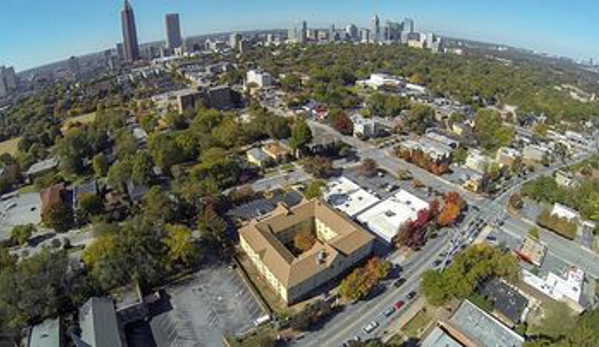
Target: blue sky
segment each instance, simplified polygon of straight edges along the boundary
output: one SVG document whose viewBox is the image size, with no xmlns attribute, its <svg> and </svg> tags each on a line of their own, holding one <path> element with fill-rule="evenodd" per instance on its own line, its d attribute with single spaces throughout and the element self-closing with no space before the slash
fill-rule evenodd
<svg viewBox="0 0 599 347">
<path fill-rule="evenodd" d="M 158 40 L 164 37 L 164 13 L 180 12 L 184 36 L 214 32 L 266 28 L 286 28 L 292 23 L 307 19 L 310 26 L 327 27 L 332 23 L 342 27 L 351 22 L 361 26 L 368 26 L 375 12 L 383 19 L 399 20 L 407 16 L 415 20 L 417 30 L 432 31 L 440 34 L 507 44 L 575 58 L 599 58 L 599 1 L 595 0 L 369 0 L 137 0 L 131 0 L 135 11 L 139 35 L 142 42 Z M 113 47 L 121 38 L 119 11 L 123 0 L 0 0 L 0 65 L 11 65 L 20 70 L 69 57 Z"/>
</svg>

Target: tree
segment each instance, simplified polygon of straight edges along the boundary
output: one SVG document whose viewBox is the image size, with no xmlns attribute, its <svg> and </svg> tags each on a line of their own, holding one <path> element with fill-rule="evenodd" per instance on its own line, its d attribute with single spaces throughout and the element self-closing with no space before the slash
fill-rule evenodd
<svg viewBox="0 0 599 347">
<path fill-rule="evenodd" d="M 305 170 L 309 173 L 313 175 L 318 178 L 322 178 L 323 179 L 328 178 L 333 175 L 334 169 L 331 160 L 325 157 L 319 156 L 315 156 L 317 157 L 312 157 L 305 160 L 304 165 Z"/>
<path fill-rule="evenodd" d="M 321 198 L 323 193 L 322 190 L 326 185 L 325 181 L 319 180 L 314 180 L 309 184 L 304 192 L 304 197 L 309 200 L 317 198 Z"/>
<path fill-rule="evenodd" d="M 305 120 L 301 119 L 296 122 L 292 130 L 290 141 L 291 148 L 295 151 L 300 150 L 305 150 L 306 146 L 311 143 L 313 138 L 311 129 L 308 125 Z"/>
<path fill-rule="evenodd" d="M 119 159 L 122 159 L 130 155 L 134 155 L 138 148 L 138 144 L 136 139 L 131 132 L 127 129 L 121 129 L 116 136 L 116 141 L 115 145 L 116 153 Z"/>
<path fill-rule="evenodd" d="M 176 204 L 171 197 L 167 193 L 163 192 L 161 186 L 152 186 L 143 199 L 144 215 L 149 221 L 160 221 L 168 223 L 174 220 L 176 216 L 177 210 Z"/>
<path fill-rule="evenodd" d="M 537 227 L 531 227 L 528 232 L 528 237 L 529 237 L 535 240 L 539 240 L 540 238 L 540 229 Z"/>
<path fill-rule="evenodd" d="M 91 216 L 95 216 L 102 213 L 104 209 L 104 205 L 103 205 L 102 200 L 98 195 L 94 194 L 84 194 L 81 198 L 79 202 L 79 207 L 82 212 L 87 219 Z"/>
<path fill-rule="evenodd" d="M 42 218 L 43 221 L 46 226 L 55 230 L 55 231 L 60 233 L 68 231 L 73 225 L 73 212 L 70 207 L 66 204 L 61 201 L 51 206 L 43 213 Z"/>
<path fill-rule="evenodd" d="M 429 127 L 433 126 L 435 122 L 434 115 L 434 110 L 430 106 L 423 104 L 418 103 L 413 105 L 410 110 L 409 116 L 406 120 L 405 125 L 405 129 L 410 132 L 413 132 L 420 135 L 424 134 Z"/>
<path fill-rule="evenodd" d="M 515 209 L 521 209 L 524 205 L 521 194 L 519 193 L 515 193 L 510 196 L 509 203 L 510 206 Z"/>
<path fill-rule="evenodd" d="M 25 244 L 37 230 L 33 224 L 29 224 L 25 225 L 18 225 L 13 227 L 11 231 L 11 239 L 18 244 L 21 245 Z"/>
<path fill-rule="evenodd" d="M 391 264 L 387 261 L 374 256 L 362 267 L 356 269 L 345 278 L 341 283 L 339 288 L 339 292 L 342 298 L 351 302 L 359 300 L 367 296 L 379 283 L 383 279 L 387 276 L 391 269 Z"/>
<path fill-rule="evenodd" d="M 360 169 L 360 171 L 361 175 L 372 178 L 372 177 L 376 176 L 379 170 L 378 164 L 374 159 L 368 158 L 362 162 Z"/>
<path fill-rule="evenodd" d="M 468 153 L 467 149 L 463 147 L 459 147 L 454 151 L 452 155 L 453 157 L 453 161 L 457 164 L 463 165 L 466 161 L 467 156 L 468 158 Z"/>
<path fill-rule="evenodd" d="M 216 211 L 216 206 L 212 203 L 207 203 L 204 207 L 202 212 L 198 218 L 198 228 L 202 240 L 210 244 L 224 249 L 228 247 L 226 239 L 226 234 L 227 226 L 226 221 L 219 216 Z"/>
<path fill-rule="evenodd" d="M 338 109 L 334 109 L 329 112 L 329 116 L 328 118 L 333 128 L 339 132 L 344 135 L 353 135 L 353 122 L 343 110 Z"/>
<path fill-rule="evenodd" d="M 474 130 L 474 135 L 481 146 L 488 151 L 494 151 L 503 146 L 509 146 L 513 140 L 515 133 L 514 127 L 508 126 L 504 126 L 502 118 L 498 111 L 487 109 L 480 109 L 477 113 Z"/>
<path fill-rule="evenodd" d="M 122 193 L 126 191 L 126 183 L 130 178 L 132 174 L 133 164 L 132 157 L 127 157 L 113 164 L 108 171 L 107 179 L 109 184 L 118 191 Z"/>
<path fill-rule="evenodd" d="M 178 224 L 168 224 L 166 227 L 166 237 L 163 239 L 168 249 L 168 254 L 167 256 L 173 264 L 180 263 L 187 265 L 191 265 L 198 255 L 198 249 L 192 241 L 192 231 L 186 226 Z"/>
<path fill-rule="evenodd" d="M 147 185 L 151 183 L 153 172 L 153 164 L 152 159 L 149 153 L 145 151 L 140 151 L 134 156 L 132 166 L 131 179 L 135 184 L 140 185 Z"/>
<path fill-rule="evenodd" d="M 294 245 L 296 249 L 302 253 L 309 251 L 313 247 L 316 242 L 316 237 L 313 231 L 309 230 L 305 230 L 296 234 L 293 239 Z"/>
<path fill-rule="evenodd" d="M 96 176 L 97 177 L 103 177 L 107 175 L 109 167 L 105 155 L 101 153 L 99 153 L 93 157 L 92 162 L 93 169 Z"/>
</svg>

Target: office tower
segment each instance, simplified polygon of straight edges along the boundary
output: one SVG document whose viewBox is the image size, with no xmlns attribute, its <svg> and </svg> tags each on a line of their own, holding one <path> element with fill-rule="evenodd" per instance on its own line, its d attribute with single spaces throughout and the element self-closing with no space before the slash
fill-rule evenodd
<svg viewBox="0 0 599 347">
<path fill-rule="evenodd" d="M 174 49 L 181 46 L 183 43 L 180 26 L 179 14 L 168 14 L 165 16 L 166 38 L 166 44 L 168 49 Z"/>
<path fill-rule="evenodd" d="M 335 42 L 336 40 L 335 33 L 336 35 L 336 29 L 334 24 L 330 26 L 329 33 L 329 42 Z"/>
<path fill-rule="evenodd" d="M 300 35 L 300 41 L 301 43 L 305 43 L 307 39 L 307 34 L 308 30 L 307 21 L 303 20 L 302 23 Z"/>
<path fill-rule="evenodd" d="M 239 53 L 244 54 L 248 52 L 251 47 L 251 44 L 249 40 L 245 39 L 241 39 L 239 42 L 239 46 L 238 47 Z"/>
<path fill-rule="evenodd" d="M 17 80 L 15 72 L 13 67 L 0 66 L 0 97 L 4 97 L 10 93 L 17 90 Z"/>
<path fill-rule="evenodd" d="M 302 21 L 302 24 L 291 27 L 288 31 L 288 40 L 292 42 L 299 43 L 305 43 L 307 39 L 308 33 L 307 21 Z"/>
<path fill-rule="evenodd" d="M 346 34 L 351 41 L 353 41 L 357 40 L 359 35 L 359 31 L 357 26 L 353 24 L 351 24 L 346 27 Z"/>
<path fill-rule="evenodd" d="M 409 18 L 405 18 L 403 24 L 403 32 L 413 33 L 414 31 L 414 22 L 413 20 Z"/>
<path fill-rule="evenodd" d="M 371 33 L 369 29 L 364 29 L 366 28 L 360 30 L 360 39 L 362 43 L 371 43 Z"/>
<path fill-rule="evenodd" d="M 239 48 L 239 44 L 242 38 L 242 37 L 240 34 L 236 33 L 232 33 L 230 34 L 229 43 L 229 47 L 234 50 L 240 49 Z"/>
<path fill-rule="evenodd" d="M 379 15 L 375 15 L 372 22 L 372 32 L 371 37 L 372 35 L 372 41 L 375 42 L 375 43 L 380 41 L 381 37 L 381 33 L 380 20 L 378 16 Z"/>
<path fill-rule="evenodd" d="M 124 60 L 128 62 L 132 62 L 138 60 L 140 56 L 135 20 L 133 9 L 129 2 L 129 0 L 125 0 L 123 9 L 121 12 L 121 19 L 123 38 L 123 46 Z"/>
<path fill-rule="evenodd" d="M 116 53 L 119 60 L 122 61 L 124 60 L 124 50 L 123 43 L 117 43 L 116 46 Z"/>
</svg>

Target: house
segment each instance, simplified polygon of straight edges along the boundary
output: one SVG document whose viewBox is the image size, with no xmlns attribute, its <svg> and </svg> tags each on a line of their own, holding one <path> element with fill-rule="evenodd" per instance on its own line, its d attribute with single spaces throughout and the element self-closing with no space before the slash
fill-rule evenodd
<svg viewBox="0 0 599 347">
<path fill-rule="evenodd" d="M 522 154 L 522 158 L 524 163 L 532 165 L 543 163 L 550 157 L 549 149 L 538 145 L 529 145 L 523 148 Z"/>
<path fill-rule="evenodd" d="M 260 148 L 252 148 L 246 152 L 246 157 L 248 162 L 261 168 L 265 168 L 272 162 L 272 158 L 267 154 Z"/>
<path fill-rule="evenodd" d="M 364 139 L 373 138 L 379 136 L 382 130 L 382 125 L 376 117 L 369 118 L 365 118 L 358 114 L 352 115 L 353 129 L 353 136 Z"/>
<path fill-rule="evenodd" d="M 380 239 L 389 244 L 393 243 L 403 225 L 416 220 L 419 211 L 429 209 L 429 203 L 410 193 L 403 189 L 386 199 L 381 201 L 357 216 L 357 220 L 365 226 Z"/>
<path fill-rule="evenodd" d="M 260 88 L 264 88 L 272 86 L 274 82 L 274 80 L 271 74 L 260 69 L 252 69 L 247 72 L 246 77 L 246 86 L 252 83 L 256 85 Z"/>
<path fill-rule="evenodd" d="M 145 299 L 142 294 L 141 289 L 138 284 L 131 284 L 114 290 L 109 294 L 114 303 L 115 310 L 120 325 L 124 326 L 130 323 L 146 319 L 149 314 L 149 308 Z M 150 296 L 151 299 L 154 296 Z"/>
<path fill-rule="evenodd" d="M 63 195 L 65 192 L 65 187 L 64 183 L 58 183 L 60 184 L 55 184 L 45 189 L 40 192 L 41 202 L 41 211 L 42 215 L 46 213 L 50 208 L 62 202 L 63 200 Z"/>
<path fill-rule="evenodd" d="M 453 150 L 457 149 L 459 145 L 459 141 L 456 140 L 450 137 L 440 133 L 436 131 L 428 131 L 424 136 L 424 138 L 426 138 L 441 144 Z"/>
<path fill-rule="evenodd" d="M 366 231 L 323 201 L 315 199 L 291 208 L 279 205 L 272 215 L 259 221 L 255 219 L 239 231 L 241 248 L 275 292 L 288 304 L 294 303 L 314 292 L 317 288 L 347 272 L 371 255 L 374 238 Z M 312 248 L 300 254 L 293 254 L 289 246 L 300 232 L 312 232 L 316 239 Z"/>
<path fill-rule="evenodd" d="M 96 347 L 123 347 L 122 333 L 118 321 L 113 301 L 106 297 L 92 297 L 79 309 L 79 324 L 81 331 L 81 341 L 85 343 L 85 346 Z"/>
<path fill-rule="evenodd" d="M 456 135 L 460 137 L 466 137 L 472 134 L 472 128 L 468 125 L 466 123 L 456 122 L 452 124 L 451 131 Z"/>
<path fill-rule="evenodd" d="M 486 282 L 482 287 L 480 291 L 485 298 L 493 304 L 493 315 L 505 324 L 512 328 L 522 321 L 525 321 L 525 315 L 529 302 L 529 300 L 517 290 L 513 288 L 504 282 L 497 280 L 492 280 Z"/>
<path fill-rule="evenodd" d="M 331 134 L 325 133 L 327 134 L 319 134 L 315 137 L 311 143 L 307 145 L 307 151 L 313 155 L 322 155 L 326 156 L 330 155 L 334 153 L 337 146 L 337 140 L 335 136 Z"/>
<path fill-rule="evenodd" d="M 459 342 L 459 340 L 454 337 L 445 329 L 439 324 L 419 343 L 420 347 L 464 347 L 465 345 Z"/>
<path fill-rule="evenodd" d="M 493 162 L 492 158 L 485 155 L 480 151 L 475 149 L 470 149 L 466 158 L 464 165 L 465 167 L 478 172 L 485 173 L 492 164 Z"/>
<path fill-rule="evenodd" d="M 126 184 L 127 193 L 132 202 L 137 203 L 141 202 L 141 201 L 149 191 L 149 187 L 148 186 L 143 184 L 139 185 L 135 183 L 131 180 L 129 180 Z"/>
<path fill-rule="evenodd" d="M 580 184 L 578 180 L 576 180 L 575 176 L 572 172 L 561 170 L 557 170 L 554 175 L 555 181 L 559 186 L 569 188 L 575 188 L 579 186 Z"/>
<path fill-rule="evenodd" d="M 274 141 L 266 144 L 262 147 L 262 151 L 268 156 L 276 163 L 283 163 L 289 160 L 292 156 L 292 151 L 289 147 L 285 145 L 280 141 Z"/>
<path fill-rule="evenodd" d="M 486 176 L 480 173 L 480 172 L 469 169 L 465 169 L 461 178 L 463 188 L 476 193 L 483 191 L 487 182 Z"/>
<path fill-rule="evenodd" d="M 32 328 L 28 337 L 28 347 L 61 347 L 65 345 L 65 342 L 62 337 L 63 333 L 60 318 L 54 318 L 52 319 L 47 319 Z"/>
<path fill-rule="evenodd" d="M 44 175 L 51 172 L 55 171 L 59 165 L 59 161 L 57 157 L 53 157 L 41 161 L 34 164 L 28 169 L 25 175 L 30 183 L 36 178 Z"/>
<path fill-rule="evenodd" d="M 546 246 L 527 236 L 523 242 L 520 248 L 516 252 L 520 259 L 521 259 L 538 267 L 542 265 L 546 252 Z"/>
<path fill-rule="evenodd" d="M 511 168 L 516 162 L 522 158 L 522 153 L 518 150 L 513 148 L 507 147 L 502 147 L 497 150 L 495 159 L 496 163 L 502 167 L 506 166 Z"/>
<path fill-rule="evenodd" d="M 357 184 L 344 176 L 340 177 L 329 181 L 323 193 L 323 198 L 333 207 L 343 212 L 352 218 L 380 201 L 379 198 L 365 190 Z"/>
<path fill-rule="evenodd" d="M 91 195 L 98 195 L 98 187 L 96 179 L 88 182 L 77 185 L 72 188 L 72 206 L 73 210 L 77 210 L 81 201 L 83 197 Z"/>
</svg>

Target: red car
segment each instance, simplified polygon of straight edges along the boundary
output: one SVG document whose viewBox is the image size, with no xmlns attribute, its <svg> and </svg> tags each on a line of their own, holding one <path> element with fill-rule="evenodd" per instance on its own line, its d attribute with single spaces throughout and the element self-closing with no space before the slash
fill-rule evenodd
<svg viewBox="0 0 599 347">
<path fill-rule="evenodd" d="M 405 301 L 399 301 L 395 303 L 394 306 L 397 310 L 401 309 L 405 303 L 403 302 Z"/>
</svg>

